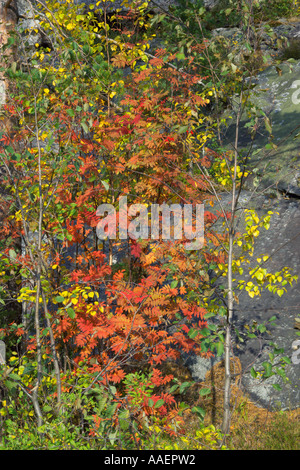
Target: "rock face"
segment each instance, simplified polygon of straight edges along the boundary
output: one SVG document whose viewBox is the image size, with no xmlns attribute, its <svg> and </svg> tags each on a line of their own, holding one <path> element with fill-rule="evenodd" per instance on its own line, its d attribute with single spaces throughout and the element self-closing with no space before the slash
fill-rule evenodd
<svg viewBox="0 0 300 470">
<path fill-rule="evenodd" d="M 257 191 L 278 191 L 293 197 L 300 197 L 300 148 L 299 144 L 300 126 L 300 60 L 282 64 L 278 67 L 272 66 L 258 74 L 253 80 L 254 86 L 251 95 L 251 99 L 268 117 L 272 126 L 272 134 L 271 141 L 275 145 L 273 149 L 266 147 L 269 143 L 270 137 L 262 118 L 254 142 L 249 163 L 254 175 L 247 184 L 249 189 L 253 188 Z M 248 122 L 247 115 L 242 118 L 239 142 L 239 148 L 246 151 L 251 143 L 250 133 L 246 126 Z M 234 141 L 234 125 L 225 131 L 225 140 L 229 143 Z"/>
<path fill-rule="evenodd" d="M 270 150 L 265 148 L 270 137 L 262 122 L 258 132 L 250 159 L 249 164 L 255 172 L 247 185 L 249 192 L 243 194 L 241 208 L 251 205 L 257 209 L 259 216 L 271 209 L 279 213 L 273 216 L 269 230 L 261 233 L 256 242 L 254 260 L 261 254 L 273 255 L 267 267 L 272 272 L 280 271 L 285 265 L 291 267 L 293 274 L 300 274 L 300 125 L 300 60 L 295 60 L 288 63 L 281 63 L 279 67 L 269 67 L 255 77 L 251 100 L 267 114 L 272 125 L 273 143 L 278 147 Z M 288 409 L 299 407 L 300 401 L 299 378 L 300 367 L 298 358 L 300 354 L 300 344 L 295 326 L 295 318 L 299 317 L 300 309 L 300 295 L 299 284 L 289 288 L 281 298 L 267 291 L 263 292 L 261 297 L 252 299 L 246 293 L 241 295 L 234 314 L 234 322 L 239 330 L 243 332 L 244 326 L 254 321 L 261 323 L 276 315 L 276 325 L 270 328 L 272 339 L 292 362 L 285 367 L 289 383 L 283 384 L 279 376 L 272 376 L 265 381 L 254 380 L 250 373 L 251 366 L 261 369 L 264 361 L 269 361 L 270 348 L 267 335 L 259 340 L 247 340 L 233 350 L 241 362 L 244 373 L 242 383 L 245 390 L 256 403 L 264 407 Z M 201 381 L 204 371 L 213 364 L 202 359 L 190 357 L 188 362 L 194 377 Z M 246 125 L 248 121 L 245 115 L 242 121 L 239 145 L 239 150 L 249 148 L 251 138 Z M 229 127 L 226 137 L 228 143 L 234 142 L 234 129 Z M 272 385 L 282 385 L 282 390 L 276 390 Z M 232 30 L 226 34 L 239 34 Z M 256 200 L 255 194 L 262 195 Z M 257 149 L 263 149 L 256 154 Z"/>
<path fill-rule="evenodd" d="M 258 254 L 274 254 L 267 266 L 271 272 L 278 272 L 285 266 L 291 267 L 293 274 L 300 274 L 300 89 L 300 61 L 297 54 L 300 49 L 300 22 L 289 23 L 282 20 L 279 25 L 273 28 L 273 39 L 263 32 L 262 50 L 274 56 L 290 59 L 275 66 L 270 66 L 254 77 L 250 100 L 266 113 L 272 126 L 272 136 L 268 133 L 262 118 L 248 163 L 254 173 L 245 186 L 250 191 L 243 194 L 241 209 L 249 204 L 258 209 L 259 216 L 271 209 L 279 213 L 273 216 L 269 230 L 261 233 L 256 243 L 254 262 Z M 234 323 L 240 331 L 253 321 L 261 323 L 276 315 L 276 325 L 270 328 L 271 338 L 292 362 L 285 367 L 289 383 L 283 384 L 279 376 L 272 376 L 265 381 L 254 380 L 250 373 L 251 366 L 261 369 L 264 361 L 269 361 L 270 346 L 266 335 L 258 340 L 248 340 L 234 348 L 234 352 L 240 360 L 244 371 L 242 382 L 244 389 L 256 403 L 264 407 L 297 408 L 300 404 L 299 376 L 300 368 L 300 343 L 295 326 L 295 319 L 300 315 L 300 293 L 299 284 L 289 288 L 282 298 L 265 290 L 260 297 L 252 299 L 246 294 L 241 294 L 234 315 Z M 188 362 L 195 379 L 201 380 L 205 371 L 213 365 L 210 361 L 189 357 Z M 239 143 L 239 151 L 246 151 L 251 144 L 251 137 L 247 127 L 248 119 L 246 115 L 242 119 Z M 220 28 L 213 32 L 213 37 L 222 36 L 237 39 L 241 34 L 238 28 Z M 233 143 L 235 128 L 230 126 L 225 132 L 227 144 Z M 282 390 L 276 390 L 273 385 L 282 385 Z M 274 148 L 265 148 L 271 142 L 275 144 Z M 292 43 L 294 49 L 289 48 Z M 255 195 L 260 195 L 256 200 Z"/>
<path fill-rule="evenodd" d="M 278 25 L 272 27 L 272 35 L 268 34 L 266 26 L 259 29 L 259 33 L 261 37 L 261 47 L 264 52 L 268 52 L 274 55 L 278 55 L 280 56 L 284 55 L 284 51 L 288 54 L 290 50 L 291 54 L 296 52 L 290 48 L 299 49 L 300 31 L 300 21 L 294 21 L 292 22 L 286 19 L 280 19 Z M 298 53 L 298 58 L 300 58 L 299 55 L 300 49 Z"/>
<path fill-rule="evenodd" d="M 264 333 L 259 339 L 249 339 L 243 336 L 244 342 L 238 343 L 238 347 L 234 347 L 233 352 L 240 360 L 243 372 L 242 381 L 242 386 L 251 399 L 260 406 L 273 409 L 278 407 L 282 409 L 295 408 L 299 407 L 300 401 L 299 375 L 300 369 L 300 348 L 297 354 L 300 343 L 295 326 L 295 318 L 300 316 L 300 294 L 299 285 L 296 284 L 292 287 L 288 287 L 286 292 L 282 297 L 265 290 L 260 297 L 251 298 L 244 291 L 239 297 L 239 303 L 235 305 L 233 322 L 235 327 L 244 335 L 247 331 L 246 327 L 254 321 L 260 324 L 274 316 L 276 320 L 274 326 L 270 325 L 267 329 L 271 334 Z M 258 207 L 258 215 L 266 214 L 269 210 L 278 211 L 271 219 L 270 230 L 261 232 L 257 239 L 252 264 L 256 262 L 256 258 L 264 253 L 272 257 L 265 267 L 271 272 L 279 271 L 285 266 L 291 267 L 293 274 L 299 273 L 300 257 L 300 203 L 299 199 L 289 200 L 282 197 L 275 200 L 269 197 L 261 196 L 257 201 L 253 202 L 253 194 L 246 191 L 242 193 L 240 208 L 248 207 L 252 204 Z M 286 374 L 289 380 L 287 384 L 283 383 L 280 377 L 275 375 L 264 381 L 251 378 L 250 370 L 252 366 L 260 370 L 264 361 L 269 361 L 269 353 L 273 351 L 270 345 L 270 339 L 280 348 L 284 348 L 284 352 L 279 357 L 287 356 L 291 362 L 286 367 Z M 203 381 L 208 370 L 222 358 L 205 359 L 192 355 L 185 358 L 185 363 L 196 381 Z M 223 200 L 225 204 L 230 202 L 230 196 L 224 196 Z M 273 385 L 281 385 L 282 390 L 276 390 Z"/>
<path fill-rule="evenodd" d="M 294 319 L 299 315 L 300 307 L 300 298 L 299 285 L 296 284 L 292 287 L 287 287 L 287 292 L 281 297 L 264 290 L 261 297 L 252 299 L 246 294 L 241 295 L 239 304 L 236 308 L 235 319 L 240 329 L 253 320 L 260 323 L 276 315 L 275 325 L 269 328 L 272 340 L 280 348 L 284 348 L 284 353 L 292 362 L 286 366 L 286 373 L 290 383 L 282 385 L 282 391 L 275 390 L 272 383 L 282 383 L 280 377 L 272 376 L 264 382 L 258 383 L 250 377 L 249 373 L 244 375 L 242 383 L 255 401 L 266 407 L 274 407 L 279 406 L 284 409 L 298 407 L 300 402 L 299 375 L 299 364 L 295 363 L 293 358 L 295 341 L 299 338 L 294 327 Z M 254 257 L 254 263 L 258 255 L 264 254 L 273 255 L 265 267 L 272 272 L 277 272 L 285 266 L 289 266 L 294 274 L 299 273 L 300 257 L 300 201 L 296 199 L 292 200 L 281 198 L 275 201 L 267 197 L 260 202 L 259 216 L 270 210 L 276 211 L 271 220 L 270 230 L 262 231 L 256 242 Z M 247 341 L 241 345 L 240 349 L 236 351 L 245 370 L 249 369 L 252 364 L 261 366 L 264 361 L 269 361 L 270 348 L 267 341 L 268 336 L 262 336 L 261 340 Z"/>
<path fill-rule="evenodd" d="M 250 160 L 250 165 L 254 172 L 255 177 L 251 181 L 256 189 L 256 185 L 259 181 L 259 190 L 271 188 L 295 197 L 300 197 L 300 151 L 299 147 L 300 121 L 299 117 L 300 109 L 300 21 L 289 22 L 285 19 L 280 19 L 278 25 L 268 29 L 266 25 L 259 28 L 257 32 L 261 39 L 260 47 L 262 52 L 274 57 L 284 59 L 276 66 L 270 66 L 259 73 L 251 82 L 254 87 L 251 93 L 251 101 L 267 115 L 272 126 L 272 136 L 270 136 L 261 118 L 260 126 L 256 135 Z M 223 37 L 232 42 L 238 43 L 242 38 L 242 33 L 240 29 L 236 28 L 216 28 L 212 33 L 212 38 Z M 239 143 L 239 149 L 247 149 L 251 143 L 250 133 L 247 127 L 249 119 L 246 114 L 242 119 Z M 225 133 L 225 141 L 230 143 L 234 141 L 235 126 L 230 126 Z M 265 147 L 271 140 L 274 145 L 272 150 Z M 234 60 L 238 61 L 238 54 Z"/>
<path fill-rule="evenodd" d="M 261 158 L 258 154 L 252 156 L 252 164 L 257 164 L 257 168 L 262 172 L 262 185 L 264 188 L 272 185 L 282 192 L 286 193 L 290 196 L 300 197 L 300 148 L 299 144 L 300 122 L 300 82 L 299 78 L 300 68 L 300 61 L 293 62 L 295 63 L 282 65 L 279 72 L 275 67 L 270 67 L 259 75 L 256 81 L 255 96 L 254 101 L 258 103 L 267 114 L 272 124 L 272 133 L 274 137 L 273 141 L 278 147 L 271 152 L 267 151 Z M 257 147 L 267 144 L 267 136 L 265 131 L 258 136 L 256 143 Z"/>
</svg>

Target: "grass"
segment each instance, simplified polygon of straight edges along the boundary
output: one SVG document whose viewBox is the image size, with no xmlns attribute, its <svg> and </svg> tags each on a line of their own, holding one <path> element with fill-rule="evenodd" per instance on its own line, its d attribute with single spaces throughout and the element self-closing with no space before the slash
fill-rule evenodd
<svg viewBox="0 0 300 470">
<path fill-rule="evenodd" d="M 258 412 L 256 419 L 250 423 L 246 421 L 240 420 L 239 425 L 235 427 L 228 443 L 228 447 L 235 450 L 300 450 L 300 430 L 299 426 L 300 416 L 299 411 L 278 411 L 280 412 L 270 413 L 268 416 L 261 419 Z"/>
</svg>

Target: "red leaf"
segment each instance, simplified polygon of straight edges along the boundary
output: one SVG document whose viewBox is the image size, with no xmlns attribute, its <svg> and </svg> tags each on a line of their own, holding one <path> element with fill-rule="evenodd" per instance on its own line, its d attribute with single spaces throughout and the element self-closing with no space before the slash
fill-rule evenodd
<svg viewBox="0 0 300 470">
<path fill-rule="evenodd" d="M 139 258 L 141 254 L 142 251 L 140 245 L 138 243 L 134 242 L 133 241 L 131 248 L 131 254 L 137 258 Z"/>
</svg>

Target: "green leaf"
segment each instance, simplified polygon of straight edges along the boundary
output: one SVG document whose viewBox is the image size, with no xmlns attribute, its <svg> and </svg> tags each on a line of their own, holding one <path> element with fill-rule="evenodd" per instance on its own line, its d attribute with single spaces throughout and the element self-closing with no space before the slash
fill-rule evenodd
<svg viewBox="0 0 300 470">
<path fill-rule="evenodd" d="M 190 382 L 183 382 L 180 386 L 180 393 L 181 393 L 187 388 L 191 386 L 193 384 Z"/>
<path fill-rule="evenodd" d="M 72 310 L 74 309 L 70 307 L 68 308 L 67 309 L 67 313 L 69 317 L 69 318 L 74 319 L 76 316 L 76 314 L 74 310 Z"/>
<path fill-rule="evenodd" d="M 274 321 L 278 318 L 275 316 L 273 316 L 267 321 L 272 322 Z"/>
<path fill-rule="evenodd" d="M 210 346 L 209 342 L 208 340 L 205 340 L 201 341 L 201 348 L 202 352 L 207 352 Z"/>
<path fill-rule="evenodd" d="M 117 403 L 113 403 L 113 404 L 108 406 L 107 410 L 107 414 L 108 418 L 112 418 L 118 405 Z"/>
<path fill-rule="evenodd" d="M 109 389 L 112 394 L 115 395 L 116 395 L 117 391 L 116 387 L 114 385 L 110 385 Z"/>
<path fill-rule="evenodd" d="M 223 354 L 224 350 L 224 343 L 220 341 L 220 342 L 217 343 L 216 347 L 217 351 L 217 355 L 220 356 Z"/>
<path fill-rule="evenodd" d="M 43 406 L 43 411 L 47 413 L 48 412 L 52 411 L 52 407 L 48 405 L 44 405 L 46 406 Z"/>
<path fill-rule="evenodd" d="M 107 397 L 106 396 L 102 396 L 99 400 L 98 405 L 98 409 L 99 415 L 103 410 L 107 401 Z"/>
<path fill-rule="evenodd" d="M 209 318 L 217 316 L 215 315 L 217 314 L 210 312 L 208 312 L 204 314 L 205 319 L 209 319 Z M 208 326 L 209 328 L 211 327 L 209 326 Z"/>
<path fill-rule="evenodd" d="M 205 396 L 211 393 L 211 389 L 207 388 L 204 388 L 200 390 L 199 395 L 201 396 Z"/>
<path fill-rule="evenodd" d="M 6 381 L 4 382 L 6 387 L 11 391 L 17 388 L 17 385 L 15 381 L 4 380 Z"/>
<path fill-rule="evenodd" d="M 115 441 L 117 437 L 118 432 L 116 429 L 116 431 L 111 433 L 108 435 L 108 439 L 109 439 L 111 444 L 114 445 L 115 443 Z"/>
<path fill-rule="evenodd" d="M 185 133 L 186 132 L 187 132 L 189 126 L 185 125 L 187 126 L 182 126 L 178 129 L 178 133 L 181 134 Z"/>
<path fill-rule="evenodd" d="M 196 329 L 191 328 L 188 333 L 189 338 L 192 339 L 193 339 L 198 335 L 199 331 Z"/>
<path fill-rule="evenodd" d="M 255 367 L 252 367 L 250 372 L 252 377 L 255 378 L 256 378 L 258 374 L 257 373 L 254 368 Z"/>
<path fill-rule="evenodd" d="M 83 120 L 81 123 L 81 127 L 82 127 L 85 133 L 89 133 L 89 129 L 87 125 Z"/>
<path fill-rule="evenodd" d="M 178 389 L 179 385 L 177 384 L 174 385 L 170 388 L 169 393 L 171 394 Z"/>
<path fill-rule="evenodd" d="M 10 373 L 9 376 L 9 378 L 14 379 L 12 380 L 20 381 L 20 377 L 19 375 L 14 373 Z"/>
<path fill-rule="evenodd" d="M 217 326 L 214 324 L 209 324 L 208 327 L 210 330 L 215 332 L 217 330 Z"/>
<path fill-rule="evenodd" d="M 119 416 L 119 420 L 120 428 L 123 430 L 128 430 L 130 426 L 130 421 L 129 423 L 128 417 L 124 418 L 121 418 L 121 416 Z M 129 414 L 128 415 L 129 417 Z"/>
<path fill-rule="evenodd" d="M 200 334 L 204 337 L 209 336 L 210 334 L 210 330 L 207 328 L 203 328 L 200 332 Z"/>
<path fill-rule="evenodd" d="M 272 135 L 272 128 L 271 123 L 268 117 L 266 116 L 264 120 L 266 129 L 270 135 L 271 133 Z"/>
<path fill-rule="evenodd" d="M 5 149 L 7 153 L 8 152 L 10 154 L 14 154 L 14 150 L 13 147 L 9 146 L 8 145 Z"/>
<path fill-rule="evenodd" d="M 163 399 L 160 399 L 155 403 L 154 408 L 155 409 L 156 409 L 160 407 L 165 403 Z"/>
<path fill-rule="evenodd" d="M 60 296 L 56 296 L 54 300 L 59 303 L 63 302 L 65 299 L 64 297 Z"/>
<path fill-rule="evenodd" d="M 148 402 L 148 406 L 151 407 L 153 407 L 154 403 L 152 399 L 149 398 Z"/>
<path fill-rule="evenodd" d="M 266 329 L 265 325 L 258 325 L 258 329 L 260 333 L 262 333 L 266 331 Z"/>
<path fill-rule="evenodd" d="M 196 407 L 193 407 L 191 411 L 194 413 L 196 413 L 201 419 L 202 421 L 204 418 L 206 413 L 204 409 L 198 406 L 194 406 Z"/>
<path fill-rule="evenodd" d="M 272 374 L 273 376 L 272 368 L 272 364 L 268 362 L 266 362 L 266 361 L 262 363 L 263 366 L 265 370 L 264 374 L 264 378 L 269 378 Z"/>
<path fill-rule="evenodd" d="M 281 386 L 278 384 L 273 384 L 271 385 L 275 388 L 273 389 L 280 391 L 281 390 Z"/>
</svg>

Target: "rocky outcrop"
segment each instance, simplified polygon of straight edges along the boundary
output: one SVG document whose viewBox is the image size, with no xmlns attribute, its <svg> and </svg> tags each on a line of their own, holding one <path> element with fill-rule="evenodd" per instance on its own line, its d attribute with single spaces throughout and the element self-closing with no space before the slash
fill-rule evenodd
<svg viewBox="0 0 300 470">
<path fill-rule="evenodd" d="M 253 80 L 254 86 L 250 98 L 268 117 L 272 127 L 271 137 L 262 120 L 254 141 L 249 163 L 253 173 L 247 184 L 249 189 L 264 190 L 273 193 L 277 191 L 291 197 L 300 197 L 300 150 L 299 146 L 300 124 L 300 60 L 287 63 L 283 63 L 278 66 L 271 66 L 258 74 Z M 252 141 L 247 126 L 248 118 L 244 116 L 241 127 L 239 145 L 240 149 L 247 149 Z M 227 140 L 232 142 L 234 129 L 229 128 L 226 136 Z M 269 148 L 271 143 L 274 148 Z"/>
<path fill-rule="evenodd" d="M 233 322 L 244 342 L 237 341 L 233 349 L 233 353 L 240 361 L 242 368 L 242 377 L 241 384 L 244 391 L 259 406 L 271 409 L 278 408 L 287 409 L 299 407 L 300 401 L 299 374 L 300 343 L 295 324 L 300 311 L 300 296 L 299 285 L 287 286 L 287 292 L 281 297 L 266 290 L 262 292 L 260 297 L 250 298 L 246 292 L 238 292 L 240 302 L 235 305 Z M 256 261 L 256 257 L 266 254 L 270 255 L 270 259 L 265 267 L 271 272 L 277 272 L 285 266 L 289 266 L 294 274 L 299 273 L 300 259 L 300 200 L 291 200 L 280 197 L 276 199 L 266 196 L 255 197 L 252 192 L 242 191 L 239 206 L 241 210 L 252 205 L 256 207 L 259 216 L 266 214 L 270 210 L 276 211 L 272 217 L 269 231 L 262 230 L 255 244 L 255 250 L 250 269 Z M 263 363 L 270 360 L 269 355 L 272 351 L 272 346 L 270 342 L 274 342 L 279 348 L 283 348 L 284 352 L 279 354 L 279 357 L 287 357 L 291 363 L 286 364 L 285 372 L 288 379 L 286 384 L 279 375 L 273 375 L 265 380 L 252 378 L 250 371 L 253 365 L 257 370 L 263 370 Z M 206 372 L 221 361 L 223 357 L 217 357 L 206 359 L 190 354 L 185 359 L 185 364 L 190 370 L 194 380 L 201 382 L 205 380 Z M 267 322 L 273 316 L 277 317 L 274 324 L 267 323 L 267 332 L 254 339 L 246 338 L 247 326 L 255 322 L 259 323 Z M 225 194 L 222 199 L 224 204 L 230 204 L 230 196 Z M 277 386 L 282 386 L 279 391 Z M 244 273 L 248 272 L 246 267 Z"/>
</svg>

